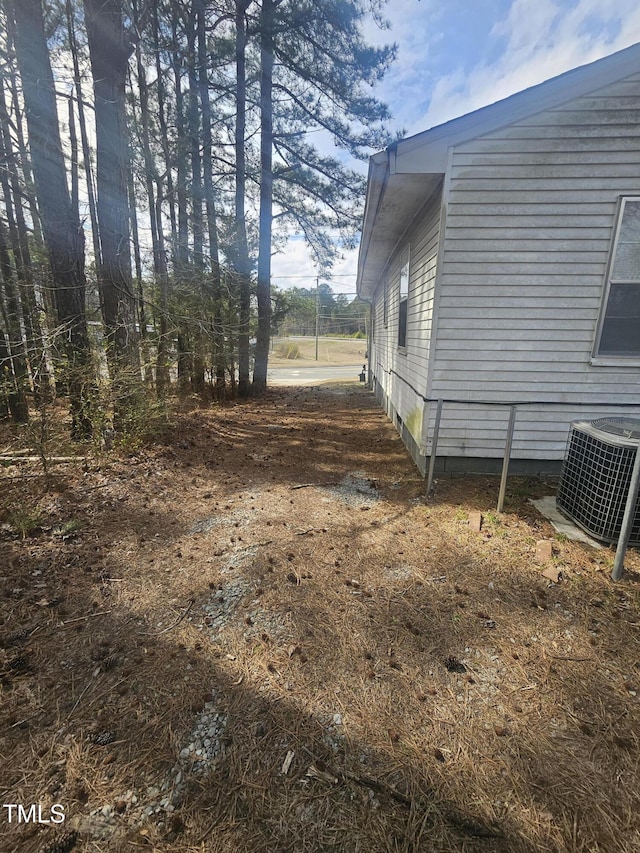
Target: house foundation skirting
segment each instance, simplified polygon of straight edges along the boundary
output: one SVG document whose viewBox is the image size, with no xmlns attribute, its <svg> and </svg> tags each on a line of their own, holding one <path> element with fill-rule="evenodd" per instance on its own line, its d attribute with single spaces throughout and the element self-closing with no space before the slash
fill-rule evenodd
<svg viewBox="0 0 640 853">
<path fill-rule="evenodd" d="M 442 476 L 457 476 L 473 474 L 482 475 L 501 475 L 503 464 L 503 458 L 450 456 L 436 456 L 435 474 Z M 422 455 L 418 444 L 407 428 L 392 402 L 374 376 L 372 380 L 375 397 L 397 430 L 410 455 L 422 476 L 426 477 L 430 457 Z M 560 476 L 563 460 L 520 459 L 511 458 L 508 474 L 516 476 Z"/>
</svg>

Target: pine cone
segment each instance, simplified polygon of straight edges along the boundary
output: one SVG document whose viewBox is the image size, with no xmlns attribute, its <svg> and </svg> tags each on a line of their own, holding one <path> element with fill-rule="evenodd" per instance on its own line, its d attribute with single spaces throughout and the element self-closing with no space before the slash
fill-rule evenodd
<svg viewBox="0 0 640 853">
<path fill-rule="evenodd" d="M 115 654 L 111 654 L 106 657 L 101 663 L 101 667 L 104 672 L 108 671 L 114 668 L 118 665 L 119 661 L 119 656 Z"/>
<path fill-rule="evenodd" d="M 19 655 L 11 660 L 8 665 L 8 669 L 13 673 L 17 673 L 26 672 L 29 668 L 29 660 L 27 655 Z"/>
<path fill-rule="evenodd" d="M 26 629 L 21 631 L 15 632 L 8 636 L 4 642 L 5 647 L 17 645 L 25 641 L 32 633 L 33 629 Z"/>
<path fill-rule="evenodd" d="M 55 840 L 44 844 L 40 849 L 40 853 L 69 853 L 75 845 L 78 839 L 78 833 L 74 830 L 64 833 Z"/>
<path fill-rule="evenodd" d="M 105 746 L 115 741 L 116 737 L 115 732 L 105 730 L 100 732 L 94 733 L 89 735 L 88 738 L 92 744 L 100 746 Z"/>
<path fill-rule="evenodd" d="M 464 673 L 467 671 L 465 665 L 456 658 L 451 656 L 444 659 L 444 665 L 449 672 Z"/>
</svg>

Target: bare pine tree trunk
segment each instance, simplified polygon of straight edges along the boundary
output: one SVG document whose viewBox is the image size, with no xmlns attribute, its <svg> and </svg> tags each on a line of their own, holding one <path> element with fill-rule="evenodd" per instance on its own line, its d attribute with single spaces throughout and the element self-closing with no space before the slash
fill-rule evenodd
<svg viewBox="0 0 640 853">
<path fill-rule="evenodd" d="M 145 178 L 152 244 L 154 273 L 160 296 L 160 332 L 156 368 L 156 386 L 158 397 L 162 399 L 166 395 L 169 385 L 167 328 L 167 305 L 168 277 L 162 229 L 161 201 L 162 197 L 162 183 L 157 170 L 151 149 L 149 121 L 149 95 L 144 64 L 139 43 L 136 47 L 136 58 L 143 151 L 145 166 Z M 155 188 L 157 188 L 157 199 L 155 195 Z"/>
<path fill-rule="evenodd" d="M 85 310 L 84 240 L 77 214 L 70 201 L 59 129 L 53 78 L 50 66 L 40 0 L 17 0 L 13 5 L 15 20 L 15 48 L 20 70 L 34 177 L 39 204 L 44 238 L 49 256 L 59 322 L 67 331 L 67 374 L 71 401 L 74 436 L 80 437 L 90 434 L 91 425 L 86 406 L 88 390 L 93 382 L 90 349 Z"/>
<path fill-rule="evenodd" d="M 0 96 L 0 180 L 4 197 L 10 244 L 13 253 L 26 334 L 26 351 L 30 365 L 35 399 L 37 404 L 49 399 L 51 390 L 42 331 L 34 286 L 29 238 L 22 203 L 21 190 L 18 177 L 18 165 L 13 148 L 9 117 L 7 111 L 3 90 Z"/>
<path fill-rule="evenodd" d="M 204 233 L 202 169 L 200 127 L 200 115 L 198 99 L 198 74 L 196 68 L 196 14 L 193 9 L 189 11 L 187 26 L 187 65 L 189 86 L 188 93 L 188 130 L 190 146 L 191 176 L 191 227 L 193 243 L 193 266 L 195 274 L 195 285 L 200 290 L 203 306 L 207 300 L 204 270 Z M 205 374 L 203 358 L 204 345 L 202 328 L 198 325 L 192 333 L 193 348 L 192 373 L 191 382 L 192 390 L 199 394 L 205 394 Z"/>
<path fill-rule="evenodd" d="M 190 147 L 191 173 L 191 201 L 192 207 L 191 226 L 193 242 L 193 261 L 195 269 L 200 273 L 203 269 L 204 236 L 203 213 L 202 170 L 200 127 L 200 113 L 198 101 L 198 74 L 196 68 L 197 61 L 195 44 L 196 36 L 196 23 L 195 12 L 191 11 L 188 19 L 187 42 L 187 65 L 189 86 L 188 93 L 188 128 Z"/>
<path fill-rule="evenodd" d="M 125 88 L 129 57 L 133 51 L 124 30 L 121 0 L 84 0 L 86 26 L 90 52 L 95 104 L 97 156 L 97 213 L 101 247 L 100 280 L 109 357 L 116 372 L 129 371 L 128 382 L 134 385 L 140 377 L 138 338 L 135 327 L 135 299 L 132 286 L 127 177 L 129 165 L 125 105 Z"/>
<path fill-rule="evenodd" d="M 246 165 L 245 146 L 246 124 L 246 27 L 245 14 L 250 0 L 236 0 L 235 11 L 235 32 L 236 36 L 235 53 L 236 75 L 235 174 L 235 236 L 236 267 L 238 275 L 239 319 L 238 359 L 239 363 L 239 375 L 238 390 L 241 397 L 248 396 L 250 388 L 249 328 L 250 316 L 250 264 L 247 239 L 246 218 Z"/>
<path fill-rule="evenodd" d="M 10 355 L 7 345 L 6 335 L 1 325 L 0 328 L 0 420 L 7 418 L 12 412 L 12 396 L 15 392 L 15 388 Z"/>
<path fill-rule="evenodd" d="M 160 304 L 159 333 L 157 357 L 157 393 L 160 398 L 166 395 L 170 387 L 169 354 L 169 284 L 162 216 L 162 185 L 159 177 L 157 183 L 155 219 L 157 234 L 157 277 L 159 289 Z"/>
<path fill-rule="evenodd" d="M 258 276 L 257 290 L 258 312 L 258 325 L 252 393 L 263 394 L 267 385 L 267 372 L 271 317 L 270 280 L 271 272 L 272 209 L 273 185 L 272 158 L 273 132 L 273 104 L 272 100 L 274 59 L 273 52 L 274 0 L 263 0 L 261 22 L 261 70 L 260 83 L 261 151 Z"/>
<path fill-rule="evenodd" d="M 135 189 L 133 172 L 129 168 L 127 178 L 128 184 L 129 216 L 135 273 L 136 313 L 140 336 L 144 378 L 147 385 L 152 385 L 153 381 L 152 369 L 149 356 L 149 343 L 147 329 L 147 322 L 143 284 L 143 272 L 136 203 Z"/>
<path fill-rule="evenodd" d="M 158 395 L 162 397 L 170 388 L 169 353 L 170 346 L 169 335 L 169 299 L 170 285 L 165 242 L 162 220 L 163 185 L 161 177 L 156 173 L 156 207 L 155 220 L 157 232 L 159 273 L 158 283 L 159 287 L 159 330 L 156 374 Z M 164 83 L 165 70 L 162 66 L 159 41 L 159 24 L 157 4 L 153 4 L 152 12 L 153 18 L 153 46 L 155 55 L 158 116 L 165 170 L 170 222 L 171 241 L 174 251 L 174 262 L 176 257 L 177 235 L 176 202 L 173 178 L 173 162 L 170 151 L 167 121 L 166 91 Z"/>
<path fill-rule="evenodd" d="M 182 63 L 179 50 L 178 19 L 177 9 L 174 8 L 172 20 L 172 31 L 173 49 L 171 58 L 174 77 L 176 134 L 176 193 L 178 214 L 177 219 L 177 242 L 174 248 L 174 265 L 179 277 L 185 275 L 188 262 L 188 227 L 187 194 L 186 186 L 187 180 L 187 167 L 186 156 L 187 144 L 184 113 L 184 100 L 182 84 Z"/>
<path fill-rule="evenodd" d="M 186 126 L 183 87 L 183 75 L 184 63 L 180 52 L 179 17 L 178 7 L 174 4 L 171 18 L 172 40 L 171 63 L 174 77 L 176 140 L 175 154 L 176 166 L 177 236 L 173 249 L 174 274 L 178 288 L 185 285 L 189 271 L 189 265 L 187 183 L 188 170 L 187 165 L 187 154 L 189 143 Z M 189 387 L 193 364 L 193 357 L 189 332 L 183 324 L 177 335 L 178 364 L 177 369 L 179 390 L 184 393 Z"/>
<path fill-rule="evenodd" d="M 10 375 L 11 389 L 8 396 L 9 407 L 13 418 L 17 423 L 27 423 L 29 419 L 29 409 L 27 399 L 27 395 L 29 388 L 29 379 L 24 342 L 21 329 L 19 306 L 19 302 L 14 279 L 14 273 L 10 258 L 4 224 L 0 221 L 0 275 L 6 308 L 3 312 L 9 336 L 9 342 L 11 365 Z"/>
<path fill-rule="evenodd" d="M 212 304 L 211 328 L 213 337 L 212 349 L 215 377 L 215 392 L 217 400 L 223 398 L 225 386 L 223 344 L 219 318 L 220 314 L 221 288 L 217 219 L 213 182 L 211 111 L 209 95 L 209 82 L 207 70 L 207 55 L 205 9 L 206 5 L 204 0 L 198 0 L 196 9 L 197 19 L 198 61 L 198 80 L 202 121 L 202 158 L 203 186 L 207 225 L 207 234 L 209 246 L 210 276 L 209 298 Z"/>
<path fill-rule="evenodd" d="M 166 89 L 164 83 L 164 76 L 166 72 L 162 65 L 159 38 L 159 22 L 157 5 L 155 2 L 152 6 L 153 24 L 153 51 L 155 55 L 158 117 L 160 133 L 166 176 L 167 194 L 169 209 L 172 246 L 177 246 L 177 226 L 174 182 L 173 177 L 174 162 L 170 150 L 167 120 Z"/>
<path fill-rule="evenodd" d="M 81 143 L 83 154 L 85 178 L 86 182 L 88 206 L 92 232 L 92 241 L 96 268 L 99 269 L 101 257 L 94 185 L 90 150 L 86 122 L 82 85 L 82 79 L 80 71 L 72 5 L 71 0 L 66 0 L 67 29 L 74 74 L 74 83 L 77 104 Z"/>
</svg>

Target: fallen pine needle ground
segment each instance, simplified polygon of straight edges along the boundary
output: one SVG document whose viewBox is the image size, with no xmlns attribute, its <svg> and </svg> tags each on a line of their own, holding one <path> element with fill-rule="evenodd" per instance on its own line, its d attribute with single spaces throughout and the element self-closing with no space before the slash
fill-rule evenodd
<svg viewBox="0 0 640 853">
<path fill-rule="evenodd" d="M 48 853 L 68 851 L 256 851 L 462 851 L 631 853 L 640 850 L 640 558 L 630 549 L 624 580 L 616 585 L 609 579 L 614 554 L 559 537 L 529 501 L 555 492 L 556 483 L 510 477 L 504 514 L 495 513 L 498 485 L 494 478 L 440 479 L 431 498 L 396 434 L 368 391 L 352 384 L 273 391 L 262 400 L 216 407 L 182 406 L 162 440 L 138 450 L 62 463 L 44 478 L 36 460 L 0 469 L 0 788 L 3 800 L 0 850 Z M 40 807 L 41 822 L 18 820 L 17 805 Z M 537 545 L 550 541 L 542 563 Z"/>
</svg>

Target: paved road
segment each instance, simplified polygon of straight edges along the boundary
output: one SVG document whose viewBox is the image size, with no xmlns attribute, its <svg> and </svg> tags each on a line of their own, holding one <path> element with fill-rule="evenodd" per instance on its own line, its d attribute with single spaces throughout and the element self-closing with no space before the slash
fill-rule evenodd
<svg viewBox="0 0 640 853">
<path fill-rule="evenodd" d="M 275 385 L 314 385 L 333 380 L 358 380 L 362 366 L 316 366 L 294 367 L 280 367 L 268 369 L 268 384 Z"/>
</svg>

